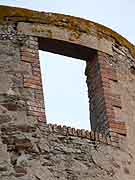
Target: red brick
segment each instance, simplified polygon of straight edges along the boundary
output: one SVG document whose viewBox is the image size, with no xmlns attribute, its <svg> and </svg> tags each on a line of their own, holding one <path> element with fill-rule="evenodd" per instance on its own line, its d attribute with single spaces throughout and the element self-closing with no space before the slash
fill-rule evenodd
<svg viewBox="0 0 135 180">
<path fill-rule="evenodd" d="M 114 121 L 110 121 L 109 124 L 110 128 L 113 128 L 126 130 L 126 126 L 125 122 L 120 122 Z"/>
<path fill-rule="evenodd" d="M 42 84 L 40 80 L 28 79 L 24 79 L 24 84 L 27 84 L 25 83 L 35 85 L 42 86 Z"/>
<path fill-rule="evenodd" d="M 29 83 L 24 83 L 24 88 L 28 88 L 37 89 L 41 90 L 42 88 L 42 86 L 37 85 Z"/>
<path fill-rule="evenodd" d="M 30 57 L 22 56 L 21 59 L 22 61 L 32 63 L 38 60 L 34 57 Z"/>
<path fill-rule="evenodd" d="M 111 131 L 125 136 L 127 135 L 127 130 L 125 129 L 123 129 L 111 128 Z"/>
</svg>

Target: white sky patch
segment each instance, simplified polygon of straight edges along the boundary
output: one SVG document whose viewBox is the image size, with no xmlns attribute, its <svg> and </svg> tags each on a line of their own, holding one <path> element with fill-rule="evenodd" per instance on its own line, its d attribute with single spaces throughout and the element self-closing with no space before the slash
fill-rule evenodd
<svg viewBox="0 0 135 180">
<path fill-rule="evenodd" d="M 47 121 L 50 123 L 55 123 L 82 129 L 90 129 L 89 110 L 88 95 L 86 82 L 86 78 L 84 73 L 86 64 L 85 61 L 71 58 L 41 51 L 40 51 L 41 73 L 42 71 L 43 84 L 47 117 Z"/>
</svg>

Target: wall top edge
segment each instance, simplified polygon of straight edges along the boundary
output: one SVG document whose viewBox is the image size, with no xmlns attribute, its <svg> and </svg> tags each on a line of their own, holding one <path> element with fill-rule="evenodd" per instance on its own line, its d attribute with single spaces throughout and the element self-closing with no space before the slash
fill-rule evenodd
<svg viewBox="0 0 135 180">
<path fill-rule="evenodd" d="M 0 24 L 2 24 L 4 23 L 12 20 L 14 22 L 25 22 L 38 23 L 49 24 L 54 25 L 61 28 L 65 27 L 73 31 L 81 33 L 94 34 L 94 31 L 98 39 L 102 38 L 111 39 L 113 40 L 115 44 L 118 44 L 124 46 L 130 50 L 132 56 L 135 58 L 135 46 L 125 38 L 116 32 L 109 28 L 103 25 L 87 20 L 77 17 L 61 14 L 54 13 L 48 12 L 41 12 L 33 10 L 15 7 L 5 6 L 0 5 Z"/>
</svg>

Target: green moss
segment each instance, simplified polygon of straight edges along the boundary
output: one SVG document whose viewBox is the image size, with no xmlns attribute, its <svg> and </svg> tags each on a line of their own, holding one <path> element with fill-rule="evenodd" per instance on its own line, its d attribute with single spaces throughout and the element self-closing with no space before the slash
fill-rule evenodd
<svg viewBox="0 0 135 180">
<path fill-rule="evenodd" d="M 115 39 L 116 42 L 128 48 L 130 51 L 133 57 L 135 58 L 135 46 L 132 44 L 126 39 L 111 29 L 97 23 L 96 23 L 86 20 L 76 17 L 59 14 L 53 13 L 38 12 L 36 11 L 26 9 L 13 7 L 4 6 L 0 6 L 0 23 L 4 23 L 7 19 L 7 21 L 13 19 L 13 21 L 20 22 L 18 21 L 31 22 L 36 22 L 41 23 L 50 24 L 64 28 L 66 28 L 77 33 L 85 33 L 90 34 L 94 32 L 97 37 L 98 34 L 98 38 L 102 38 L 102 37 L 106 38 L 109 37 Z"/>
</svg>

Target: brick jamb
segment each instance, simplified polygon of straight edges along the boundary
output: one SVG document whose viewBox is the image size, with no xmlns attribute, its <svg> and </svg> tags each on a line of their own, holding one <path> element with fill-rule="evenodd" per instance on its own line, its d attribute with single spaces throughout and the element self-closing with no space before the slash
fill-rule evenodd
<svg viewBox="0 0 135 180">
<path fill-rule="evenodd" d="M 44 105 L 44 101 L 42 83 L 41 74 L 39 57 L 38 44 L 38 38 L 34 37 L 29 37 L 29 38 L 28 42 L 29 46 L 25 45 L 22 47 L 21 48 L 21 61 L 25 63 L 27 63 L 31 65 L 32 72 L 29 74 L 31 75 L 23 74 L 23 84 L 24 88 L 28 88 L 32 90 L 30 91 L 34 91 L 34 96 L 33 100 L 27 100 L 26 104 L 27 108 L 27 115 L 36 117 L 37 121 L 40 122 L 46 122 L 45 110 Z"/>
<path fill-rule="evenodd" d="M 97 52 L 94 56 L 87 60 L 86 64 L 86 69 L 85 73 L 87 77 L 88 94 L 90 103 L 90 107 L 91 119 L 92 130 L 98 132 L 106 134 L 111 134 L 113 137 L 112 133 L 117 134 L 124 136 L 126 136 L 127 135 L 126 124 L 121 118 L 120 122 L 117 118 L 117 114 L 114 111 L 114 107 L 117 108 L 122 109 L 121 98 L 119 93 L 115 94 L 117 93 L 112 92 L 111 85 L 112 81 L 118 84 L 119 83 L 117 77 L 116 71 L 113 68 L 109 61 L 110 56 L 106 54 L 101 52 Z"/>
</svg>

